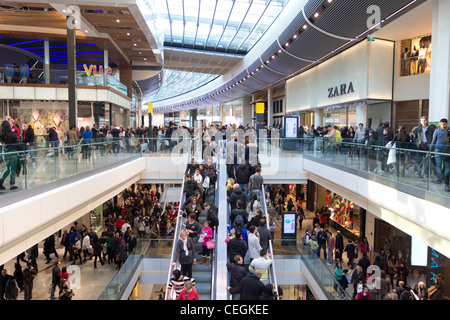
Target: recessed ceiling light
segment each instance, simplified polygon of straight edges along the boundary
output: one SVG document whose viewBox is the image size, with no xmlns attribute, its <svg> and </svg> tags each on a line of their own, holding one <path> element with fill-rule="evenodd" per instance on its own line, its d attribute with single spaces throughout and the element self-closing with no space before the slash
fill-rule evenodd
<svg viewBox="0 0 450 320">
<path fill-rule="evenodd" d="M 136 42 L 135 44 L 134 42 L 134 46 L 137 46 Z"/>
<path fill-rule="evenodd" d="M 285 45 L 287 48 L 289 46 L 289 42 L 286 42 Z"/>
<path fill-rule="evenodd" d="M 319 13 L 317 11 L 314 15 L 315 18 L 316 16 L 316 19 L 319 15 Z"/>
<path fill-rule="evenodd" d="M 120 20 L 118 19 L 115 21 L 118 23 L 120 23 Z"/>
<path fill-rule="evenodd" d="M 88 30 L 85 30 L 85 33 L 88 33 Z"/>
<path fill-rule="evenodd" d="M 268 65 L 269 61 L 269 60 L 267 60 L 266 62 Z"/>
<path fill-rule="evenodd" d="M 131 33 L 127 32 L 127 36 L 130 36 L 130 34 Z"/>
<path fill-rule="evenodd" d="M 296 39 L 297 38 L 297 34 L 294 34 L 293 38 Z"/>
<path fill-rule="evenodd" d="M 139 54 L 142 54 L 140 51 Z"/>
<path fill-rule="evenodd" d="M 306 29 L 307 28 L 307 24 L 305 24 L 304 26 L 303 24 L 303 29 Z"/>
<path fill-rule="evenodd" d="M 283 51 L 280 49 L 279 48 L 278 53 L 281 53 Z"/>
</svg>

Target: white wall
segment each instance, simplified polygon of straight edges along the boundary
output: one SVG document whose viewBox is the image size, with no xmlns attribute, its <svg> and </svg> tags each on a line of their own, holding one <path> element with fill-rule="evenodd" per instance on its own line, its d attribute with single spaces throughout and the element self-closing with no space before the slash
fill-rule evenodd
<svg viewBox="0 0 450 320">
<path fill-rule="evenodd" d="M 367 99 L 392 99 L 393 42 L 380 40 L 373 42 L 364 41 L 339 54 L 331 59 L 293 78 L 286 81 L 286 112 L 291 112 L 300 111 L 353 101 Z M 331 98 L 328 97 L 328 89 L 345 84 L 348 86 L 351 81 L 355 92 Z"/>
</svg>

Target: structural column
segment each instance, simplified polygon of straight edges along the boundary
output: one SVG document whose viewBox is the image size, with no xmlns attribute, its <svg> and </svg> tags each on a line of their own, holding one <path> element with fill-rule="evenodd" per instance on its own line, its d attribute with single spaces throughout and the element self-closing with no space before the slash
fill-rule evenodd
<svg viewBox="0 0 450 320">
<path fill-rule="evenodd" d="M 450 96 L 450 1 L 446 0 L 433 0 L 432 31 L 432 45 L 431 60 L 430 83 L 430 94 L 429 117 L 429 122 L 437 122 L 442 118 L 449 118 L 450 114 L 449 100 Z"/>
<path fill-rule="evenodd" d="M 104 86 L 107 86 L 107 78 L 109 66 L 109 56 L 108 51 L 106 48 L 104 51 L 104 55 L 103 72 L 103 78 Z"/>
<path fill-rule="evenodd" d="M 267 126 L 268 128 L 272 126 L 273 124 L 273 89 L 271 88 L 268 89 L 267 104 Z"/>
<path fill-rule="evenodd" d="M 317 126 L 323 126 L 323 109 L 317 109 L 315 110 L 314 111 L 314 127 L 317 128 Z"/>
<path fill-rule="evenodd" d="M 77 126 L 77 107 L 76 84 L 76 29 L 67 27 L 67 47 L 68 83 L 68 95 L 69 117 L 69 127 L 73 126 Z"/>
<path fill-rule="evenodd" d="M 49 42 L 48 40 L 44 40 L 44 66 L 45 82 L 46 84 L 50 84 L 51 82 L 51 77 L 50 72 L 51 74 L 50 67 L 50 55 Z"/>
</svg>

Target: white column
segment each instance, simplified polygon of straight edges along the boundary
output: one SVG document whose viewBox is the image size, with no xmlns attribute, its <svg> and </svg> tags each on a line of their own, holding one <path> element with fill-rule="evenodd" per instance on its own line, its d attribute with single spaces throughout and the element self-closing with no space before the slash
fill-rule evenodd
<svg viewBox="0 0 450 320">
<path fill-rule="evenodd" d="M 357 106 L 356 111 L 356 124 L 358 127 L 359 123 L 362 123 L 364 126 L 365 129 L 367 126 L 367 104 L 364 103 Z"/>
<path fill-rule="evenodd" d="M 273 125 L 273 89 L 271 88 L 268 89 L 267 104 L 267 124 L 268 128 Z"/>
<path fill-rule="evenodd" d="M 429 122 L 437 122 L 442 118 L 449 118 L 450 114 L 449 100 L 450 96 L 450 1 L 446 0 L 433 0 L 432 31 L 431 69 L 430 74 L 430 91 Z"/>
<path fill-rule="evenodd" d="M 46 84 L 50 84 L 51 77 L 50 74 L 50 57 L 49 42 L 48 40 L 44 40 L 44 60 L 45 82 Z"/>
<path fill-rule="evenodd" d="M 104 51 L 104 55 L 103 72 L 104 86 L 107 86 L 107 78 L 109 66 L 109 58 L 108 51 L 106 48 Z"/>
<path fill-rule="evenodd" d="M 314 111 L 314 127 L 317 128 L 317 126 L 323 127 L 323 116 L 324 110 L 322 109 L 317 109 L 315 110 Z"/>
</svg>

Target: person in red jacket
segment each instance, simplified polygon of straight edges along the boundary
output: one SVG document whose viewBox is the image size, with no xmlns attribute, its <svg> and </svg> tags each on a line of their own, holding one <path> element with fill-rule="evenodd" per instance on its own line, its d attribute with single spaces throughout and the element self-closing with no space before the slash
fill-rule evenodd
<svg viewBox="0 0 450 320">
<path fill-rule="evenodd" d="M 117 229 L 121 230 L 123 225 L 124 223 L 125 225 L 125 221 L 123 220 L 121 214 L 120 216 L 119 214 L 118 219 L 116 222 L 116 229 Z"/>
<path fill-rule="evenodd" d="M 10 117 L 9 116 L 8 121 L 10 123 L 12 131 L 16 134 L 19 140 L 21 140 L 20 134 L 20 130 L 15 124 L 14 118 Z"/>
<path fill-rule="evenodd" d="M 356 300 L 371 300 L 371 296 L 368 287 L 364 285 L 363 287 L 363 291 L 361 291 L 358 295 Z"/>
<path fill-rule="evenodd" d="M 180 293 L 176 299 L 177 300 L 199 300 L 199 297 L 197 292 L 192 282 L 190 281 L 186 281 L 184 285 L 184 288 Z"/>
</svg>

